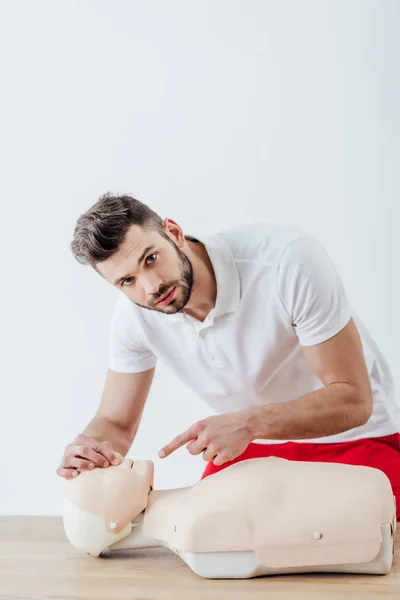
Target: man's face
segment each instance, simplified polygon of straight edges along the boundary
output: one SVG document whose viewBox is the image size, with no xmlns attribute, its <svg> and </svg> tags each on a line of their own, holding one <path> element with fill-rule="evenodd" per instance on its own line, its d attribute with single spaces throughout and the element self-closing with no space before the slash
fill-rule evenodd
<svg viewBox="0 0 400 600">
<path fill-rule="evenodd" d="M 111 257 L 105 261 L 97 263 L 96 267 L 106 280 L 125 293 L 138 306 L 167 314 L 173 314 L 182 310 L 189 300 L 193 283 L 193 275 L 192 264 L 186 255 L 171 238 L 167 239 L 158 232 L 153 230 L 145 230 L 136 225 L 132 225 L 118 251 Z"/>
</svg>

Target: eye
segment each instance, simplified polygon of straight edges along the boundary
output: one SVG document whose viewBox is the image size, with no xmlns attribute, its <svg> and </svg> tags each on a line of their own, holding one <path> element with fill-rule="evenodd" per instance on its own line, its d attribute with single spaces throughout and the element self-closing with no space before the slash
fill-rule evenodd
<svg viewBox="0 0 400 600">
<path fill-rule="evenodd" d="M 153 254 L 148 256 L 146 260 L 146 264 L 151 264 L 155 261 L 156 257 L 156 253 Z M 149 259 L 153 259 L 152 258 L 154 259 L 149 262 L 151 263 L 148 263 Z"/>
<path fill-rule="evenodd" d="M 122 283 L 122 286 L 126 286 L 125 285 L 128 281 L 128 284 L 132 282 L 134 279 L 133 277 L 129 277 L 129 278 L 124 279 Z"/>
</svg>

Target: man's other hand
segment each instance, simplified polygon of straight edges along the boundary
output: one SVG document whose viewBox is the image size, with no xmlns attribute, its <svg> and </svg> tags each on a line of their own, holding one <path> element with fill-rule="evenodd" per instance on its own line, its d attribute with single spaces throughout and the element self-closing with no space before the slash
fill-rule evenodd
<svg viewBox="0 0 400 600">
<path fill-rule="evenodd" d="M 249 444 L 253 439 L 252 433 L 248 425 L 248 410 L 243 411 L 214 416 L 209 417 L 197 422 L 184 432 L 176 437 L 168 444 L 161 449 L 158 454 L 160 458 L 165 458 L 180 447 L 186 444 L 186 447 L 192 455 L 203 453 L 203 459 L 208 462 L 212 461 L 216 465 L 221 465 L 236 458 L 241 455 Z"/>
</svg>

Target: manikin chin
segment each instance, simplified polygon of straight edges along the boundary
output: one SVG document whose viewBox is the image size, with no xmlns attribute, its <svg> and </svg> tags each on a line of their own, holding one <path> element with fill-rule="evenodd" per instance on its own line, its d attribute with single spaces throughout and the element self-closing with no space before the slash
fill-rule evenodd
<svg viewBox="0 0 400 600">
<path fill-rule="evenodd" d="M 391 570 L 396 526 L 396 505 L 389 479 L 382 471 L 369 467 L 330 463 L 302 462 L 270 457 L 241 461 L 186 488 L 153 490 L 154 466 L 151 461 L 125 459 L 120 465 L 86 471 L 66 482 L 63 505 L 63 524 L 69 542 L 82 553 L 97 557 L 104 553 L 125 549 L 140 553 L 140 548 L 163 546 L 176 553 L 196 574 L 208 578 L 246 578 L 271 574 L 317 572 L 360 573 L 386 574 Z"/>
</svg>

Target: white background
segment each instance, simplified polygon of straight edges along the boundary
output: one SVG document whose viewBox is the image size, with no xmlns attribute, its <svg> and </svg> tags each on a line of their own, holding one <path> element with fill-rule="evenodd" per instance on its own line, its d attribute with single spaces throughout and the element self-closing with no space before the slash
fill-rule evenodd
<svg viewBox="0 0 400 600">
<path fill-rule="evenodd" d="M 400 179 L 399 2 L 384 0 L 267 1 L 263 0 L 155 1 L 9 1 L 0 2 L 1 109 L 0 114 L 1 202 L 1 329 L 0 514 L 60 514 L 64 480 L 55 474 L 65 447 L 87 424 L 97 410 L 107 367 L 108 324 L 118 292 L 91 270 L 74 261 L 69 248 L 76 219 L 105 192 L 132 193 L 161 215 L 175 219 L 188 234 L 212 233 L 237 224 L 261 220 L 294 223 L 307 228 L 326 246 L 341 274 L 354 307 L 384 352 L 397 382 L 400 378 L 398 342 L 399 335 Z M 196 482 L 205 464 L 201 457 L 193 457 L 183 448 L 164 461 L 157 458 L 159 448 L 195 421 L 211 413 L 205 404 L 159 363 L 138 435 L 128 456 L 155 460 L 156 487 L 178 487 Z"/>
</svg>

